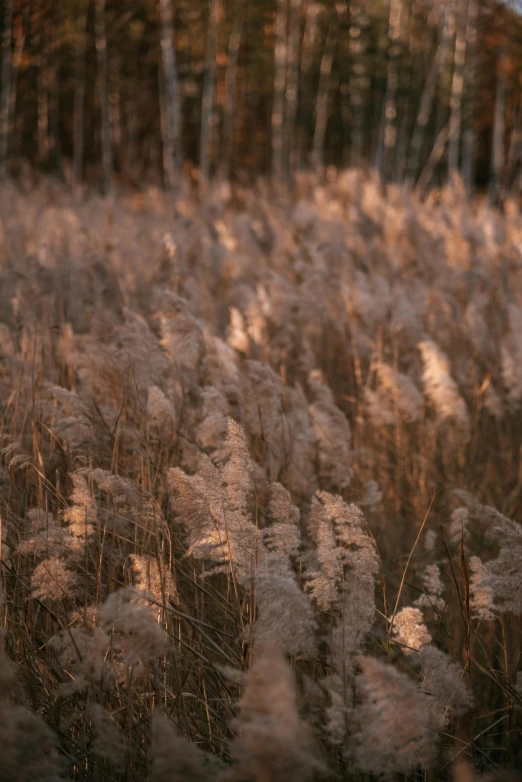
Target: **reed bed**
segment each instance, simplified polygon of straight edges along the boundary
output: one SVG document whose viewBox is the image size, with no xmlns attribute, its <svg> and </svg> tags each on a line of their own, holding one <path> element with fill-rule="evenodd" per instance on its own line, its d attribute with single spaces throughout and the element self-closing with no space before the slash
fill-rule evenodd
<svg viewBox="0 0 522 782">
<path fill-rule="evenodd" d="M 502 214 L 466 196 L 458 180 L 421 201 L 401 187 L 383 187 L 374 175 L 351 170 L 330 175 L 326 184 L 301 175 L 291 202 L 262 183 L 252 190 L 218 181 L 201 197 L 186 185 L 176 199 L 153 189 L 108 200 L 46 181 L 25 192 L 13 184 L 3 186 L 0 208 L 0 496 L 1 536 L 0 779 L 5 780 L 227 780 L 265 782 L 348 779 L 493 779 L 521 768 L 522 460 L 522 221 L 518 202 L 507 202 Z"/>
</svg>

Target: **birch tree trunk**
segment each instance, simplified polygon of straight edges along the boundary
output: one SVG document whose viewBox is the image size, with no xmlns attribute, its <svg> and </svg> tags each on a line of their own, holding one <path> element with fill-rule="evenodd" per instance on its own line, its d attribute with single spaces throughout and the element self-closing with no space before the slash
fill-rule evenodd
<svg viewBox="0 0 522 782">
<path fill-rule="evenodd" d="M 4 177 L 6 173 L 6 163 L 9 135 L 9 105 L 11 78 L 11 73 L 12 59 L 11 55 L 12 47 L 11 43 L 12 35 L 13 9 L 13 0 L 6 0 L 4 4 L 4 10 L 1 49 L 2 64 L 1 71 L 0 112 L 0 177 Z"/>
<path fill-rule="evenodd" d="M 448 148 L 448 173 L 459 170 L 460 147 L 462 116 L 462 103 L 464 87 L 464 72 L 466 56 L 466 41 L 467 13 L 460 8 L 457 12 L 454 65 L 451 91 Z"/>
<path fill-rule="evenodd" d="M 438 81 L 448 58 L 449 41 L 446 31 L 447 18 L 444 10 L 441 27 L 441 38 L 427 78 L 422 91 L 417 115 L 412 137 L 407 173 L 406 182 L 409 187 L 413 187 L 418 174 L 422 150 L 425 144 L 427 127 L 433 111 Z"/>
<path fill-rule="evenodd" d="M 449 126 L 448 122 L 437 135 L 429 156 L 427 161 L 423 168 L 414 189 L 422 199 L 433 177 L 435 169 L 443 157 L 449 134 Z"/>
<path fill-rule="evenodd" d="M 408 166 L 408 172 L 406 180 L 409 186 L 413 186 L 418 173 L 422 149 L 426 138 L 426 129 L 433 109 L 438 77 L 445 59 L 444 44 L 443 41 L 439 46 L 430 71 L 422 92 L 411 144 L 411 148 Z"/>
<path fill-rule="evenodd" d="M 389 42 L 386 86 L 383 107 L 383 112 L 380 125 L 378 146 L 376 162 L 376 166 L 385 180 L 389 177 L 397 141 L 397 95 L 399 83 L 400 28 L 401 20 L 402 0 L 390 0 L 389 21 Z"/>
<path fill-rule="evenodd" d="M 205 74 L 202 101 L 200 147 L 200 170 L 202 183 L 208 182 L 210 173 L 212 135 L 214 124 L 214 109 L 216 86 L 217 33 L 221 12 L 222 0 L 210 0 L 208 35 Z"/>
<path fill-rule="evenodd" d="M 95 34 L 98 75 L 98 89 L 101 117 L 102 162 L 103 170 L 103 187 L 105 195 L 111 194 L 112 186 L 113 163 L 108 85 L 108 59 L 105 20 L 105 0 L 95 0 Z"/>
<path fill-rule="evenodd" d="M 319 37 L 319 25 L 318 21 L 322 11 L 322 7 L 313 2 L 308 2 L 305 13 L 305 21 L 302 42 L 300 67 L 301 73 L 308 73 L 313 65 L 314 58 L 317 41 Z"/>
<path fill-rule="evenodd" d="M 320 76 L 316 104 L 316 114 L 312 153 L 312 166 L 318 173 L 322 172 L 324 161 L 324 147 L 328 116 L 330 85 L 333 60 L 338 40 L 340 27 L 338 6 L 335 2 L 331 12 L 325 46 L 320 67 Z"/>
<path fill-rule="evenodd" d="M 368 85 L 368 79 L 365 62 L 366 48 L 365 32 L 369 21 L 365 8 L 366 0 L 357 0 L 351 4 L 351 12 L 349 38 L 349 48 L 351 59 L 350 87 L 351 131 L 351 164 L 357 166 L 361 164 L 363 155 L 365 98 L 364 96 Z"/>
<path fill-rule="evenodd" d="M 424 15 L 418 0 L 409 0 L 408 9 L 409 24 L 406 29 L 408 40 L 402 48 L 405 60 L 400 70 L 399 84 L 397 130 L 397 137 L 393 176 L 395 182 L 403 182 L 406 174 L 412 125 L 415 119 L 415 108 L 412 96 L 418 94 L 421 90 L 422 78 L 421 80 L 423 48 L 428 42 L 426 38 L 418 37 L 417 29 L 421 26 Z"/>
<path fill-rule="evenodd" d="M 225 100 L 223 116 L 223 159 L 221 165 L 222 176 L 229 177 L 236 125 L 237 74 L 237 69 L 243 26 L 243 22 L 241 14 L 241 8 L 239 8 L 234 21 L 228 46 L 227 65 L 225 79 Z"/>
<path fill-rule="evenodd" d="M 163 138 L 163 160 L 166 186 L 171 190 L 175 190 L 180 178 L 182 163 L 181 136 L 182 126 L 181 99 L 175 48 L 173 40 L 173 9 L 172 0 L 158 0 L 158 6 L 161 26 L 160 35 L 160 40 L 165 102 L 164 119 L 162 132 Z"/>
<path fill-rule="evenodd" d="M 300 59 L 299 54 L 301 23 L 301 10 L 302 0 L 290 0 L 290 12 L 289 39 L 287 53 L 287 66 L 285 100 L 284 143 L 285 169 L 287 182 L 289 185 L 292 173 L 295 169 L 295 151 L 296 123 L 298 103 L 299 77 L 299 67 Z"/>
<path fill-rule="evenodd" d="M 301 78 L 300 99 L 300 107 L 304 116 L 312 118 L 315 114 L 316 88 L 312 78 L 313 68 L 316 60 L 318 45 L 320 40 L 319 29 L 319 21 L 323 8 L 312 0 L 308 0 L 306 8 L 301 50 L 300 71 Z M 309 164 L 311 155 L 310 148 L 310 127 L 308 122 L 301 124 L 296 159 L 297 167 L 301 166 L 304 159 Z"/>
<path fill-rule="evenodd" d="M 374 89 L 371 101 L 371 118 L 370 123 L 371 145 L 371 157 L 372 165 L 377 169 L 377 164 L 381 162 L 382 158 L 382 141 L 384 106 L 384 99 L 380 89 Z M 386 83 L 387 73 L 387 65 L 389 46 L 389 21 L 385 31 L 379 28 L 376 44 L 373 66 L 373 74 L 375 81 L 379 84 Z M 349 108 L 346 114 L 350 114 Z M 343 122 L 345 121 L 343 114 Z"/>
<path fill-rule="evenodd" d="M 89 0 L 79 0 L 80 5 L 77 18 L 74 78 L 73 132 L 73 173 L 76 184 L 80 184 L 83 177 L 84 132 L 85 79 L 86 75 L 86 33 L 87 15 Z"/>
<path fill-rule="evenodd" d="M 277 0 L 277 5 L 275 21 L 275 32 L 276 36 L 275 47 L 275 63 L 274 96 L 271 121 L 272 135 L 271 141 L 272 149 L 272 176 L 275 182 L 282 182 L 284 169 L 283 162 L 284 156 L 283 135 L 285 112 L 286 72 L 287 48 L 287 22 L 288 10 L 287 6 L 288 0 Z"/>
<path fill-rule="evenodd" d="M 449 124 L 450 120 L 448 111 L 451 99 L 453 59 L 451 55 L 454 44 L 456 19 L 455 8 L 455 4 L 459 0 L 447 0 L 443 32 L 443 44 L 444 60 L 441 67 L 441 72 L 439 81 L 438 98 L 435 121 L 435 137 L 437 140 L 444 137 L 447 141 L 449 138 Z"/>
</svg>

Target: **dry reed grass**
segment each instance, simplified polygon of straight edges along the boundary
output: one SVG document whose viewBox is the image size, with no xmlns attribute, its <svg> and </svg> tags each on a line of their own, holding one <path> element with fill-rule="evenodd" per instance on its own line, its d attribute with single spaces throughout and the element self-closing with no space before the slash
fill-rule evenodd
<svg viewBox="0 0 522 782">
<path fill-rule="evenodd" d="M 521 768 L 522 459 L 522 222 L 518 204 L 509 202 L 503 215 L 467 200 L 458 182 L 421 202 L 356 170 L 340 174 L 325 186 L 302 176 L 293 204 L 279 202 L 261 185 L 252 192 L 217 183 L 200 202 L 187 193 L 174 203 L 155 189 L 144 192 L 139 212 L 123 197 L 108 203 L 91 194 L 79 199 L 47 181 L 28 196 L 4 184 L 0 209 L 1 610 L 4 654 L 0 661 L 0 780 L 254 780 L 262 782 L 374 776 L 445 779 L 458 759 L 457 779 Z"/>
</svg>

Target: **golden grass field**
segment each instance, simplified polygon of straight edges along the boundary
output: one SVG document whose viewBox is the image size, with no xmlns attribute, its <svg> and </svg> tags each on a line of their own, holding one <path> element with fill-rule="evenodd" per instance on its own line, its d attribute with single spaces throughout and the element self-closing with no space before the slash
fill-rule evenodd
<svg viewBox="0 0 522 782">
<path fill-rule="evenodd" d="M 103 780 L 290 782 L 319 779 L 491 779 L 522 769 L 522 663 L 520 657 L 522 598 L 522 219 L 518 202 L 507 202 L 503 215 L 467 198 L 458 181 L 423 200 L 354 169 L 332 176 L 326 186 L 302 175 L 291 200 L 261 184 L 251 190 L 216 182 L 203 197 L 187 188 L 174 200 L 154 188 L 108 200 L 44 180 L 24 192 L 19 184 L 3 184 L 0 200 L 0 498 L 1 534 L 0 781 Z"/>
</svg>

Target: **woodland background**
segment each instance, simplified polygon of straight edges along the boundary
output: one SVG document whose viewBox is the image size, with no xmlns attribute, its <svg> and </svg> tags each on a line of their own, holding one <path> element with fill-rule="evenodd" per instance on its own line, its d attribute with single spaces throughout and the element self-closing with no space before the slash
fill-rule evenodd
<svg viewBox="0 0 522 782">
<path fill-rule="evenodd" d="M 519 186 L 522 133 L 521 89 L 522 21 L 514 6 L 490 0 L 353 0 L 349 2 L 290 0 L 2 0 L 0 18 L 3 28 L 0 99 L 0 168 L 15 174 L 25 162 L 45 171 L 110 188 L 119 181 L 132 186 L 151 180 L 175 188 L 183 165 L 199 167 L 204 180 L 215 174 L 250 177 L 271 172 L 276 179 L 289 181 L 296 169 L 373 165 L 385 180 L 419 185 L 420 190 L 445 181 L 449 170 L 460 170 L 467 187 L 488 188 L 493 200 Z"/>
</svg>

